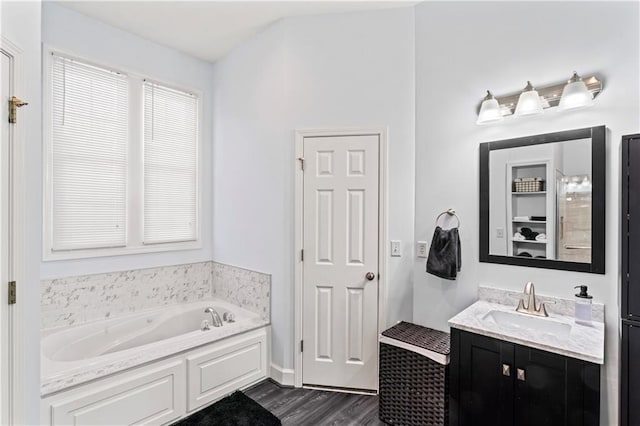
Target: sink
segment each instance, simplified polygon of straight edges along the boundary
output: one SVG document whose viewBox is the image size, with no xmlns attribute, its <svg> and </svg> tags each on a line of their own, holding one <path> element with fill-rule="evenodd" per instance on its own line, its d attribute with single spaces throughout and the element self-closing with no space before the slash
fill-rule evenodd
<svg viewBox="0 0 640 426">
<path fill-rule="evenodd" d="M 530 316 L 514 312 L 495 310 L 491 310 L 482 317 L 483 321 L 492 322 L 506 330 L 519 331 L 527 331 L 556 336 L 561 339 L 565 339 L 569 337 L 571 330 L 571 325 L 566 323 L 556 321 L 552 319 Z"/>
</svg>

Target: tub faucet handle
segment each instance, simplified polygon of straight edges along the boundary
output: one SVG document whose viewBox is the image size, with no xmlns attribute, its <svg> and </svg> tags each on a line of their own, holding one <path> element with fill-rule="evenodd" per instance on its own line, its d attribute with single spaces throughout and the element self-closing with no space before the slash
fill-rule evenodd
<svg viewBox="0 0 640 426">
<path fill-rule="evenodd" d="M 201 324 L 201 331 L 205 331 L 210 330 L 209 320 L 203 320 Z"/>
</svg>

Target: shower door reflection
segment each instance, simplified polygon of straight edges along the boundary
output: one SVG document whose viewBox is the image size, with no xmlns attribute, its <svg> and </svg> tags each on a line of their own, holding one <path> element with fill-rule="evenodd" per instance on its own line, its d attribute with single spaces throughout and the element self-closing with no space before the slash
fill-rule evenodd
<svg viewBox="0 0 640 426">
<path fill-rule="evenodd" d="M 591 258 L 591 242 L 592 186 L 588 175 L 581 175 L 567 176 L 557 173 L 556 177 L 557 213 L 557 220 L 558 238 L 556 242 L 556 251 L 558 260 L 577 262 L 589 262 Z"/>
</svg>

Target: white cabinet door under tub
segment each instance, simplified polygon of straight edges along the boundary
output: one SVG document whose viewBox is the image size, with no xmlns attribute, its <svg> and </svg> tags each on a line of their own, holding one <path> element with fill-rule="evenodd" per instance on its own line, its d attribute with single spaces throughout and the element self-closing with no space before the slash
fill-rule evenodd
<svg viewBox="0 0 640 426">
<path fill-rule="evenodd" d="M 266 333 L 248 333 L 241 339 L 236 339 L 223 346 L 209 347 L 187 356 L 188 386 L 188 411 L 192 411 L 244 386 L 267 376 L 266 341 Z"/>
<path fill-rule="evenodd" d="M 175 360 L 161 367 L 146 368 L 132 373 L 124 373 L 46 399 L 44 406 L 43 421 L 50 425 L 119 425 L 142 424 L 155 425 L 167 423 L 183 416 L 186 412 L 185 399 L 178 390 L 186 387 L 184 361 Z"/>
</svg>

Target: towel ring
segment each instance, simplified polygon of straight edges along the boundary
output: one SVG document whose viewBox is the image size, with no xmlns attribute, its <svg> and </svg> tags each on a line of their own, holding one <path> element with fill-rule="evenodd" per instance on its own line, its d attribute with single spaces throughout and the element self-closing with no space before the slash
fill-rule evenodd
<svg viewBox="0 0 640 426">
<path fill-rule="evenodd" d="M 438 225 L 438 222 L 441 217 L 446 214 L 450 216 L 454 216 L 457 222 L 457 223 L 456 227 L 460 227 L 461 222 L 460 221 L 454 209 L 449 209 L 439 214 L 436 219 L 435 224 Z"/>
</svg>

